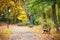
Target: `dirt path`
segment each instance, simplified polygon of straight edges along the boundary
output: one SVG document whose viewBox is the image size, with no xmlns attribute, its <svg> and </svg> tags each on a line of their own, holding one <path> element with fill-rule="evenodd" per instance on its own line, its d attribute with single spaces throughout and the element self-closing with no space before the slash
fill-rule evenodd
<svg viewBox="0 0 60 40">
<path fill-rule="evenodd" d="M 53 40 L 53 36 L 52 36 L 49 34 L 41 34 L 40 32 L 36 32 L 37 29 L 35 28 L 34 30 L 34 27 L 32 28 L 22 26 L 24 27 L 21 26 L 11 25 L 10 24 L 9 29 L 13 29 L 14 30 L 12 34 L 11 33 L 11 37 L 8 38 L 7 36 L 5 39 L 2 40 Z M 8 28 L 6 26 L 2 26 L 1 28 L 0 26 L 0 30 L 3 29 L 1 30 L 6 29 Z M 32 29 L 32 30 L 31 31 L 31 29 Z M 36 29 L 36 30 L 35 31 L 35 29 Z"/>
<path fill-rule="evenodd" d="M 40 35 L 39 37 L 40 34 L 31 30 L 27 27 L 9 27 L 15 31 L 13 32 L 11 37 L 10 38 L 6 38 L 3 40 L 41 40 Z"/>
<path fill-rule="evenodd" d="M 6 38 L 3 40 L 53 40 L 53 36 L 52 36 L 48 34 L 41 34 L 30 29 L 31 28 L 25 27 L 13 27 L 15 26 L 9 28 L 14 30 L 14 31 L 11 36 L 10 38 Z"/>
</svg>

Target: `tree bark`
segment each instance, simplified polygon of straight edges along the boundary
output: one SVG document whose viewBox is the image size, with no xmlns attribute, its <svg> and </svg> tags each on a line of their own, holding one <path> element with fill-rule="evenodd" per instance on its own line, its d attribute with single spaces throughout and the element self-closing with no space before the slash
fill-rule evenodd
<svg viewBox="0 0 60 40">
<path fill-rule="evenodd" d="M 58 24 L 58 15 L 56 14 L 58 14 L 56 10 L 57 1 L 56 3 L 56 1 L 58 0 L 53 0 L 52 11 L 53 20 L 55 25 L 54 26 L 56 27 L 57 31 L 59 31 Z"/>
</svg>

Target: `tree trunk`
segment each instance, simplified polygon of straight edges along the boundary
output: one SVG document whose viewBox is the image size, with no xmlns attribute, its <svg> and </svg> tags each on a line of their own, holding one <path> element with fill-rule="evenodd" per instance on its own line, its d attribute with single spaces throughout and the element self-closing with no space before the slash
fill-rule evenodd
<svg viewBox="0 0 60 40">
<path fill-rule="evenodd" d="M 44 13 L 42 13 L 43 15 L 44 22 L 46 22 L 46 14 Z"/>
<path fill-rule="evenodd" d="M 57 4 L 56 0 L 53 0 L 52 10 L 53 20 L 55 25 L 54 26 L 56 27 L 57 31 L 59 31 L 58 24 L 58 14 L 57 16 L 58 13 L 56 9 L 58 7 L 56 6 Z"/>
</svg>

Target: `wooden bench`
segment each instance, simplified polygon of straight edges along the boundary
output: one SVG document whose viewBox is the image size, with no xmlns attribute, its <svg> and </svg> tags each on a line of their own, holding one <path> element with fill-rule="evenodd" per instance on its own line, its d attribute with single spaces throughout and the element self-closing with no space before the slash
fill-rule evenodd
<svg viewBox="0 0 60 40">
<path fill-rule="evenodd" d="M 50 34 L 51 27 L 47 27 L 49 28 L 43 29 L 43 33 L 49 33 Z"/>
</svg>

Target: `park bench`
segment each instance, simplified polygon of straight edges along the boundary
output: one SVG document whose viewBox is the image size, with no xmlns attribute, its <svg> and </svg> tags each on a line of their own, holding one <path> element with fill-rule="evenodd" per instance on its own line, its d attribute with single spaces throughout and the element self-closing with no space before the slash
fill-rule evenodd
<svg viewBox="0 0 60 40">
<path fill-rule="evenodd" d="M 48 29 L 43 29 L 43 33 L 49 33 L 50 35 L 50 32 L 51 28 L 46 28 Z"/>
<path fill-rule="evenodd" d="M 45 25 L 43 28 L 43 33 L 49 33 L 50 34 L 51 27 L 49 25 Z"/>
</svg>

